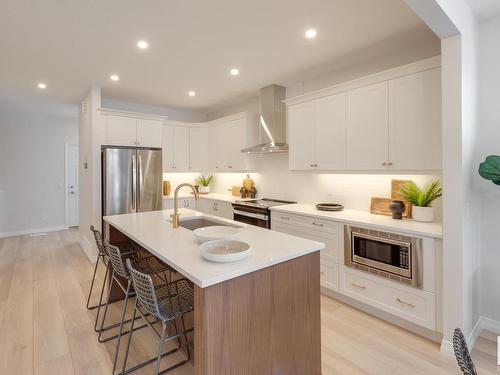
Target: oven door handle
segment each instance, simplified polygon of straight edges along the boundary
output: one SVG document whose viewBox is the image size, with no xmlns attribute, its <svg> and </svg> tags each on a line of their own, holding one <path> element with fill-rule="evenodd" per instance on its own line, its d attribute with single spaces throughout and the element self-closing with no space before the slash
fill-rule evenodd
<svg viewBox="0 0 500 375">
<path fill-rule="evenodd" d="M 268 215 L 264 215 L 248 212 L 234 209 L 233 213 L 238 215 L 245 216 L 257 219 L 268 221 L 269 219 Z"/>
</svg>

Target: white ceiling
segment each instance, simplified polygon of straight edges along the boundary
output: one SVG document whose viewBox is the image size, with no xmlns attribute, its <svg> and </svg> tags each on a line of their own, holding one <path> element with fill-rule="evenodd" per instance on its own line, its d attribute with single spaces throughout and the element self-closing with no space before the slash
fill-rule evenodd
<svg viewBox="0 0 500 375">
<path fill-rule="evenodd" d="M 500 0 L 468 0 L 469 4 L 477 18 L 481 21 L 500 16 Z"/>
<path fill-rule="evenodd" d="M 432 33 L 413 12 L 400 0 L 162 0 L 42 0 L 1 0 L 0 21 L 0 89 L 48 96 L 60 100 L 77 103 L 91 84 L 102 86 L 104 96 L 141 103 L 207 110 L 237 96 L 255 95 L 260 87 L 273 83 L 286 84 L 299 81 L 304 71 L 378 43 L 396 38 L 410 40 L 413 33 L 428 34 Z M 314 40 L 306 40 L 303 33 L 309 26 L 318 29 L 318 37 Z M 151 48 L 140 52 L 135 45 L 138 39 L 147 39 Z M 230 77 L 227 71 L 235 66 L 241 70 L 240 77 Z M 47 82 L 48 89 L 40 93 L 36 86 L 39 81 Z M 118 73 L 121 79 L 116 83 L 109 80 L 110 73 Z M 198 94 L 193 99 L 186 94 L 192 89 Z"/>
</svg>

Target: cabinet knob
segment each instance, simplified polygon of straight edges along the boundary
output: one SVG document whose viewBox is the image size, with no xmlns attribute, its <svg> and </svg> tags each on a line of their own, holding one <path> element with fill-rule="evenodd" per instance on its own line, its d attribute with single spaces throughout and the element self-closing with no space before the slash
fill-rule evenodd
<svg viewBox="0 0 500 375">
<path fill-rule="evenodd" d="M 311 169 L 313 166 L 314 168 L 314 164 L 310 164 Z"/>
<path fill-rule="evenodd" d="M 388 166 L 392 166 L 394 164 L 392 162 L 388 162 Z"/>
<path fill-rule="evenodd" d="M 233 166 L 228 166 L 229 169 L 233 168 L 231 167 Z"/>
<path fill-rule="evenodd" d="M 387 162 L 383 162 L 382 164 L 383 166 L 387 166 Z"/>
</svg>

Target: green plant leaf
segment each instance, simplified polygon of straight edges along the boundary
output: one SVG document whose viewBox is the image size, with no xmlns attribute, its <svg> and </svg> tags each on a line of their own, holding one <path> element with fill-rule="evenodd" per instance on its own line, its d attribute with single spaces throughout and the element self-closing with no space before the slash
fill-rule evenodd
<svg viewBox="0 0 500 375">
<path fill-rule="evenodd" d="M 485 179 L 490 180 L 497 185 L 500 185 L 500 156 L 496 155 L 491 155 L 486 157 L 485 161 L 480 164 L 478 171 L 481 177 Z"/>
<path fill-rule="evenodd" d="M 401 186 L 397 193 L 402 196 L 405 200 L 409 202 L 413 205 L 421 207 L 427 207 L 431 206 L 432 202 L 438 198 L 442 196 L 442 188 L 438 179 L 425 186 L 422 190 L 412 181 L 408 182 Z"/>
</svg>

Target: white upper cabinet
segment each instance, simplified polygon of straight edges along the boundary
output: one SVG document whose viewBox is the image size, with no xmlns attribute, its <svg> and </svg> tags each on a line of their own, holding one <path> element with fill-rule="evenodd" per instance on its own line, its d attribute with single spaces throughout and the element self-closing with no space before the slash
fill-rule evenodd
<svg viewBox="0 0 500 375">
<path fill-rule="evenodd" d="M 137 145 L 147 147 L 155 147 L 162 148 L 162 130 L 163 126 L 161 121 L 152 120 L 138 119 L 137 122 Z"/>
<path fill-rule="evenodd" d="M 442 169 L 441 71 L 439 58 L 431 58 L 327 88 L 286 99 L 288 117 L 289 169 L 294 170 L 337 171 L 433 171 Z"/>
<path fill-rule="evenodd" d="M 164 172 L 185 172 L 189 171 L 189 127 L 165 125 L 163 131 L 163 139 L 162 143 L 163 149 L 163 168 Z"/>
<path fill-rule="evenodd" d="M 319 99 L 291 106 L 288 108 L 289 152 L 289 168 L 293 170 L 345 170 L 345 92 Z"/>
<path fill-rule="evenodd" d="M 315 105 L 315 149 L 316 153 L 315 168 L 323 170 L 344 170 L 346 166 L 346 105 L 345 92 L 339 94 L 316 100 Z"/>
<path fill-rule="evenodd" d="M 440 69 L 433 69 L 395 79 L 389 81 L 389 156 L 390 168 L 394 170 L 442 170 L 441 159 L 441 144 L 442 140 L 441 121 L 441 76 Z"/>
<path fill-rule="evenodd" d="M 223 119 L 210 125 L 209 130 L 209 165 L 211 170 L 215 172 L 229 172 L 244 171 L 248 169 L 248 162 L 247 155 L 242 153 L 241 150 L 246 147 L 255 145 L 258 141 L 256 135 L 257 129 L 255 119 L 249 115 L 245 115 L 234 118 Z"/>
<path fill-rule="evenodd" d="M 208 159 L 209 152 L 208 149 L 208 134 L 209 130 L 207 126 L 200 127 L 194 127 L 189 129 L 189 170 L 195 172 L 203 172 L 209 170 Z"/>
<path fill-rule="evenodd" d="M 107 118 L 107 143 L 111 145 L 131 146 L 135 146 L 137 141 L 137 119 L 129 117 L 126 117 L 110 115 Z"/>
<path fill-rule="evenodd" d="M 173 149 L 174 153 L 174 164 L 176 172 L 185 172 L 189 170 L 189 128 L 185 127 L 175 126 L 174 129 L 174 145 Z"/>
<path fill-rule="evenodd" d="M 383 82 L 376 84 L 364 87 L 347 92 L 346 103 L 346 165 L 348 170 L 387 170 L 388 161 L 388 82 Z"/>
<path fill-rule="evenodd" d="M 301 170 L 314 169 L 315 159 L 315 105 L 314 101 L 310 101 L 294 105 L 288 107 L 287 119 L 288 127 L 289 159 L 289 168 L 292 170 Z"/>
<path fill-rule="evenodd" d="M 162 125 L 161 121 L 140 119 L 132 117 L 109 115 L 107 117 L 107 144 L 114 145 L 149 147 L 162 147 L 161 138 L 162 140 Z"/>
</svg>

